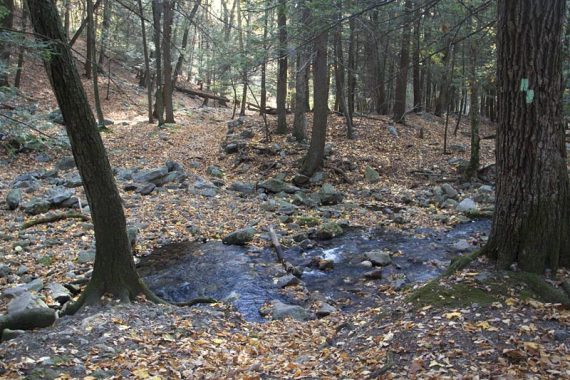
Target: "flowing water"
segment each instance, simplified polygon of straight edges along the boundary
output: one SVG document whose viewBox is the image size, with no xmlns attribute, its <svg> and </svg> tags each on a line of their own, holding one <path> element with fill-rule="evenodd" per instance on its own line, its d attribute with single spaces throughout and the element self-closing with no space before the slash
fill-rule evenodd
<svg viewBox="0 0 570 380">
<path fill-rule="evenodd" d="M 439 232 L 427 229 L 406 233 L 381 230 L 350 230 L 342 237 L 317 243 L 316 247 L 306 250 L 297 247 L 285 251 L 285 258 L 295 265 L 305 268 L 302 278 L 303 284 L 311 293 L 318 292 L 337 307 L 345 311 L 350 311 L 374 305 L 376 300 L 383 296 L 383 290 L 389 289 L 388 285 L 395 287 L 428 281 L 441 273 L 454 256 L 477 249 L 476 243 L 459 254 L 454 246 L 460 240 L 477 242 L 490 231 L 490 220 L 478 220 L 459 225 L 447 232 Z M 263 321 L 258 309 L 267 301 L 278 300 L 287 303 L 300 303 L 292 298 L 291 294 L 280 289 L 275 284 L 275 278 L 283 274 L 281 266 L 275 262 L 275 254 L 272 249 L 256 250 L 243 247 L 225 245 L 218 241 L 203 242 L 185 242 L 165 245 L 140 261 L 139 270 L 149 287 L 161 297 L 174 302 L 184 302 L 197 297 L 209 297 L 230 302 L 249 321 Z M 362 265 L 366 252 L 377 249 L 392 252 L 392 265 L 383 268 L 383 278 L 379 280 L 366 280 L 363 275 L 371 269 Z M 309 264 L 319 258 L 333 261 L 334 265 L 330 270 L 322 271 Z"/>
</svg>

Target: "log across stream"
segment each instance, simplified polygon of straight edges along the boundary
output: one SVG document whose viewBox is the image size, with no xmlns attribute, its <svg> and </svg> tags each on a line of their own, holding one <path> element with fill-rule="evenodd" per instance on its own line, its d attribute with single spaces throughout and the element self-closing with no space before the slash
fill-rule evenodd
<svg viewBox="0 0 570 380">
<path fill-rule="evenodd" d="M 305 250 L 298 247 L 284 251 L 285 260 L 303 268 L 302 283 L 310 293 L 318 292 L 341 310 L 348 312 L 372 306 L 383 296 L 378 290 L 382 285 L 391 285 L 396 288 L 428 281 L 441 273 L 453 257 L 477 249 L 476 244 L 459 247 L 458 242 L 477 242 L 490 231 L 490 220 L 480 220 L 461 224 L 446 232 L 438 232 L 426 229 L 408 233 L 379 230 L 366 231 L 357 229 L 349 230 L 344 236 L 327 241 L 318 242 L 315 247 Z M 151 289 L 161 297 L 174 302 L 184 302 L 197 297 L 209 297 L 230 302 L 249 321 L 263 321 L 258 309 L 267 301 L 278 300 L 287 303 L 300 303 L 276 285 L 276 278 L 285 274 L 281 264 L 276 262 L 274 253 L 271 248 L 260 250 L 243 247 L 225 245 L 218 241 L 203 242 L 185 242 L 165 245 L 140 261 L 139 271 Z M 364 275 L 372 269 L 361 264 L 366 260 L 365 253 L 375 250 L 381 250 L 391 253 L 392 263 L 382 268 L 382 279 L 368 280 Z M 321 259 L 333 261 L 332 269 L 321 270 L 310 264 Z"/>
</svg>

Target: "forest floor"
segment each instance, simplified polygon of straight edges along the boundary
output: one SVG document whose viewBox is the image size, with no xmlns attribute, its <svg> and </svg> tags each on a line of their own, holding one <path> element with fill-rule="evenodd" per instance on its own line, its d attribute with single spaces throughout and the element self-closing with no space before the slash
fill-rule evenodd
<svg viewBox="0 0 570 380">
<path fill-rule="evenodd" d="M 487 258 L 479 257 L 464 268 L 426 284 L 409 284 L 401 289 L 386 283 L 376 288 L 377 304 L 351 313 L 338 310 L 323 318 L 301 322 L 290 319 L 253 323 L 247 321 L 225 302 L 191 308 L 152 304 L 143 299 L 128 305 L 117 305 L 110 301 L 99 307 L 86 308 L 75 316 L 61 318 L 51 327 L 19 334 L 15 339 L 0 343 L 0 378 L 155 378 L 490 378 L 570 378 L 570 311 L 556 303 L 549 303 L 538 290 L 520 280 L 519 272 L 496 272 Z M 315 231 L 301 222 L 315 221 L 316 226 L 331 222 L 362 229 L 377 228 L 419 236 L 423 228 L 444 231 L 492 212 L 493 182 L 463 180 L 458 168 L 469 156 L 469 127 L 464 119 L 454 137 L 455 118 L 450 118 L 449 154 L 442 154 L 445 119 L 428 114 L 407 116 L 407 125 L 396 125 L 397 137 L 388 117 L 356 118 L 356 140 L 346 140 L 343 119 L 330 115 L 328 141 L 332 146 L 321 175 L 304 188 L 317 193 L 326 182 L 344 195 L 341 204 L 325 207 L 297 204 L 290 213 L 290 195 L 232 191 L 234 182 L 254 185 L 276 176 L 290 183 L 307 148 L 273 133 L 271 142 L 264 141 L 264 120 L 251 112 L 237 131 L 251 131 L 238 153 L 227 153 L 226 138 L 231 109 L 200 106 L 202 102 L 176 94 L 176 124 L 159 129 L 145 121 L 145 92 L 132 84 L 135 80 L 126 74 L 120 90 L 111 85 L 111 99 L 104 102 L 105 117 L 114 121 L 109 132 L 102 133 L 111 164 L 115 168 L 129 226 L 138 230 L 134 251 L 138 259 L 169 243 L 188 240 L 217 240 L 238 229 L 254 225 L 256 232 L 250 247 L 269 247 L 265 227 L 274 225 L 285 248 L 297 245 L 301 239 L 312 240 Z M 4 271 L 0 279 L 0 291 L 40 279 L 39 293 L 51 307 L 58 304 L 46 285 L 79 283 L 90 275 L 93 232 L 89 221 L 70 219 L 23 228 L 24 222 L 62 211 L 53 210 L 30 216 L 23 206 L 11 212 L 5 203 L 0 203 L 0 256 Z M 2 202 L 20 174 L 35 172 L 37 185 L 22 193 L 22 205 L 28 204 L 59 182 L 52 178 L 74 179 L 74 169 L 61 168 L 57 174 L 45 175 L 71 154 L 66 149 L 51 147 L 44 151 L 0 156 L 0 198 Z M 188 179 L 179 185 L 158 187 L 146 195 L 128 189 L 129 179 L 121 174 L 163 167 L 168 160 L 181 164 Z M 38 74 L 26 78 L 23 88 L 43 116 L 56 107 L 46 79 Z M 481 158 L 484 167 L 494 162 L 494 139 L 482 140 Z M 480 205 L 475 213 L 458 212 L 457 201 L 473 199 Z M 63 136 L 63 127 L 43 121 L 42 132 Z M 433 189 L 448 183 L 456 192 L 450 201 Z M 485 244 L 485 232 L 466 241 L 471 249 Z M 365 178 L 367 166 L 380 174 L 376 182 Z M 493 124 L 484 123 L 481 136 L 493 135 Z M 81 186 L 72 188 L 74 196 L 86 202 Z M 561 271 L 551 285 L 556 286 L 570 274 Z M 0 306 L 4 311 L 10 299 L 1 297 Z M 275 128 L 275 118 L 268 117 L 271 130 Z M 481 176 L 493 180 L 487 171 Z M 373 287 L 374 281 L 361 281 Z"/>
</svg>

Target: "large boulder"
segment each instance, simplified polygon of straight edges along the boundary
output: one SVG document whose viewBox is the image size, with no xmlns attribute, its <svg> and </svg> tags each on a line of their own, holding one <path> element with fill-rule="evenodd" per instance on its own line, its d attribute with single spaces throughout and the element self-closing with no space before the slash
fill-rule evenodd
<svg viewBox="0 0 570 380">
<path fill-rule="evenodd" d="M 455 188 L 451 185 L 448 183 L 444 183 L 441 187 L 445 194 L 448 198 L 456 198 L 459 194 Z"/>
<path fill-rule="evenodd" d="M 460 202 L 456 207 L 457 211 L 467 213 L 469 213 L 477 211 L 477 205 L 475 201 L 470 198 L 466 198 Z"/>
<path fill-rule="evenodd" d="M 53 204 L 47 199 L 43 198 L 34 198 L 28 202 L 24 206 L 24 210 L 27 214 L 34 215 L 40 214 L 49 211 Z"/>
<path fill-rule="evenodd" d="M 258 187 L 266 190 L 273 193 L 278 193 L 282 192 L 289 193 L 294 193 L 301 190 L 299 188 L 293 185 L 287 183 L 280 179 L 276 178 L 272 178 L 259 183 Z"/>
<path fill-rule="evenodd" d="M 247 194 L 251 194 L 255 192 L 255 184 L 251 183 L 237 182 L 235 182 L 230 185 L 230 189 L 237 192 Z"/>
<path fill-rule="evenodd" d="M 49 308 L 39 296 L 26 292 L 17 297 L 8 304 L 7 311 L 7 315 L 0 316 L 0 331 L 6 329 L 23 329 L 23 330 L 49 326 L 55 322 L 56 314 L 54 310 Z"/>
<path fill-rule="evenodd" d="M 256 230 L 252 227 L 248 227 L 246 228 L 237 230 L 229 234 L 221 240 L 224 244 L 233 245 L 244 245 L 253 240 Z"/>
<path fill-rule="evenodd" d="M 319 191 L 320 200 L 322 205 L 335 205 L 341 203 L 344 197 L 343 193 L 337 191 L 335 187 L 331 184 L 325 183 Z"/>
</svg>

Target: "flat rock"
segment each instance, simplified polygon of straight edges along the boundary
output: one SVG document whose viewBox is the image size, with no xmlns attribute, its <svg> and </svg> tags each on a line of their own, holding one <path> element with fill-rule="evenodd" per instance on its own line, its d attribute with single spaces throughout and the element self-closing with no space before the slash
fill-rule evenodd
<svg viewBox="0 0 570 380">
<path fill-rule="evenodd" d="M 327 316 L 337 311 L 337 309 L 331 305 L 325 302 L 322 302 L 319 308 L 316 313 L 317 318 L 322 318 Z"/>
<path fill-rule="evenodd" d="M 243 229 L 237 230 L 231 233 L 222 239 L 222 243 L 230 245 L 244 245 L 253 240 L 256 230 L 252 227 L 248 227 Z"/>
<path fill-rule="evenodd" d="M 276 286 L 279 288 L 284 288 L 289 286 L 293 286 L 297 285 L 301 283 L 301 280 L 297 277 L 291 274 L 290 274 L 277 278 Z"/>
<path fill-rule="evenodd" d="M 386 266 L 390 265 L 392 261 L 389 253 L 384 251 L 378 250 L 371 250 L 373 251 L 366 252 L 365 255 L 368 260 L 374 265 L 379 266 Z"/>
<path fill-rule="evenodd" d="M 477 205 L 474 200 L 470 198 L 466 198 L 460 202 L 456 207 L 457 211 L 463 212 L 467 213 L 476 211 L 477 209 Z"/>
<path fill-rule="evenodd" d="M 288 318 L 300 321 L 305 321 L 309 320 L 311 316 L 309 312 L 301 306 L 285 304 L 280 301 L 273 301 L 271 308 L 271 316 L 273 320 L 282 320 Z"/>
<path fill-rule="evenodd" d="M 282 192 L 289 193 L 294 193 L 301 190 L 295 186 L 285 182 L 283 180 L 275 178 L 270 178 L 270 179 L 263 181 L 258 184 L 258 187 L 266 190 L 273 193 L 278 193 Z"/>
<path fill-rule="evenodd" d="M 251 194 L 255 192 L 255 184 L 251 183 L 239 182 L 240 181 L 236 182 L 235 182 L 230 185 L 230 189 L 237 192 L 245 194 Z"/>
</svg>

